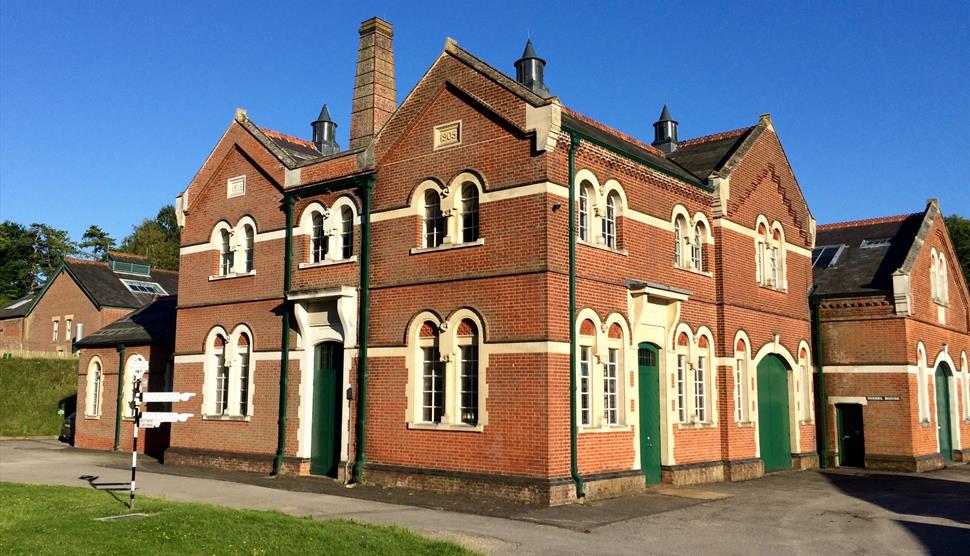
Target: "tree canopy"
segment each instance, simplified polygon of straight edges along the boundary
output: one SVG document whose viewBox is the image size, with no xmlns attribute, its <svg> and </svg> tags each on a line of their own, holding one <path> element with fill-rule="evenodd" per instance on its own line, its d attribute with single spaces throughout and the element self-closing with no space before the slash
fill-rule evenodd
<svg viewBox="0 0 970 556">
<path fill-rule="evenodd" d="M 945 218 L 946 225 L 964 276 L 968 284 L 970 284 L 970 219 L 965 218 L 956 214 L 954 214 Z"/>
<path fill-rule="evenodd" d="M 145 219 L 141 224 L 134 226 L 131 234 L 125 237 L 122 241 L 120 251 L 137 254 L 147 257 L 153 267 L 172 270 L 177 270 L 179 263 L 180 233 L 173 205 L 166 205 L 160 210 L 154 219 Z"/>
</svg>

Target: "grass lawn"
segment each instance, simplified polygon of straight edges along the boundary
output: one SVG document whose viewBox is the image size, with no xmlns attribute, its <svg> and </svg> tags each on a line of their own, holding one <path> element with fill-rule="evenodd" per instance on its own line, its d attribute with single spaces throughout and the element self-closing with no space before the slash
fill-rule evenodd
<svg viewBox="0 0 970 556">
<path fill-rule="evenodd" d="M 58 434 L 64 417 L 57 414 L 59 402 L 66 401 L 73 406 L 77 390 L 77 360 L 73 358 L 59 359 L 0 359 L 0 436 L 49 436 Z"/>
<path fill-rule="evenodd" d="M 426 539 L 402 528 L 361 524 L 344 520 L 322 521 L 270 512 L 229 509 L 206 505 L 175 502 L 143 497 L 136 498 L 136 512 L 151 513 L 150 517 L 135 517 L 112 521 L 96 521 L 95 518 L 126 514 L 127 494 L 73 487 L 25 485 L 0 482 L 0 554 L 48 554 L 57 555 L 106 554 L 185 555 L 260 554 L 278 555 L 289 554 L 423 554 L 446 555 L 471 553 L 452 543 Z"/>
</svg>

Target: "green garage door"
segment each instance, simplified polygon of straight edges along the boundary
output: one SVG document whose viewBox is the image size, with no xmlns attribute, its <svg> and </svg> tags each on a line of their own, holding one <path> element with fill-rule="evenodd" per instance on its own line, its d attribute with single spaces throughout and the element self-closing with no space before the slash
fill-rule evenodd
<svg viewBox="0 0 970 556">
<path fill-rule="evenodd" d="M 758 416 L 760 451 L 766 472 L 791 468 L 791 451 L 789 420 L 788 371 L 780 359 L 775 356 L 767 356 L 757 367 L 758 376 Z"/>
<path fill-rule="evenodd" d="M 952 445 L 950 409 L 950 401 L 948 383 L 948 376 L 942 363 L 938 367 L 935 374 L 935 385 L 936 411 L 940 452 L 945 462 L 952 462 Z"/>
</svg>

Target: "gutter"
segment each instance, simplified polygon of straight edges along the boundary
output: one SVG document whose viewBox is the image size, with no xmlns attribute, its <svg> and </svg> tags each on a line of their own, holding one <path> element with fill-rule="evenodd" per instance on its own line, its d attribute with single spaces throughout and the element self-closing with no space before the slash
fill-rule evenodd
<svg viewBox="0 0 970 556">
<path fill-rule="evenodd" d="M 366 401 L 368 374 L 369 304 L 369 272 L 371 240 L 370 234 L 371 212 L 371 201 L 375 180 L 372 174 L 361 179 L 363 198 L 361 230 L 360 301 L 360 314 L 358 328 L 358 359 L 357 363 L 358 379 L 358 388 L 356 408 L 356 427 L 355 432 L 356 452 L 352 478 L 355 483 L 361 480 L 364 465 L 366 461 Z"/>
<path fill-rule="evenodd" d="M 284 200 L 285 214 L 285 234 L 283 299 L 283 310 L 281 332 L 280 385 L 279 398 L 278 439 L 278 450 L 273 462 L 272 475 L 278 475 L 281 470 L 286 448 L 286 433 L 288 389 L 290 310 L 286 297 L 291 285 L 292 232 L 293 208 L 296 200 L 295 196 L 285 196 Z"/>
<path fill-rule="evenodd" d="M 570 388 L 570 469 L 571 477 L 575 484 L 577 499 L 585 496 L 583 479 L 580 475 L 578 468 L 577 437 L 578 427 L 576 410 L 577 402 L 577 381 L 576 376 L 577 360 L 576 301 L 576 203 L 575 178 L 575 154 L 583 139 L 582 135 L 570 133 L 570 149 L 568 154 L 569 206 L 568 212 L 569 220 L 568 230 L 569 238 L 569 330 L 570 356 L 569 380 Z"/>
<path fill-rule="evenodd" d="M 125 344 L 120 344 L 117 349 L 119 354 L 119 363 L 118 382 L 116 406 L 116 418 L 114 432 L 114 441 L 113 450 L 120 450 L 120 429 L 122 413 L 123 390 L 125 353 L 126 349 Z"/>
</svg>

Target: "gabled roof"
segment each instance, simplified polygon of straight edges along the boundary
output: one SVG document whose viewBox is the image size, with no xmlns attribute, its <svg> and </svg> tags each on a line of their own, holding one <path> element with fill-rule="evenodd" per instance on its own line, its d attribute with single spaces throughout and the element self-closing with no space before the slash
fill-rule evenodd
<svg viewBox="0 0 970 556">
<path fill-rule="evenodd" d="M 169 340 L 174 340 L 176 319 L 177 295 L 161 297 L 121 319 L 112 323 L 77 341 L 75 345 L 80 348 L 101 347 L 113 347 L 121 345 L 144 345 Z"/>
<path fill-rule="evenodd" d="M 10 302 L 1 307 L 0 308 L 0 320 L 5 319 L 23 317 L 29 312 L 33 305 L 33 301 L 36 296 L 36 292 L 33 292 L 20 298 Z"/>
<path fill-rule="evenodd" d="M 892 275 L 905 266 L 906 261 L 925 219 L 926 211 L 917 213 L 887 217 L 822 225 L 816 228 L 816 249 L 828 246 L 844 246 L 834 264 L 826 267 L 817 267 L 813 269 L 815 288 L 813 295 L 820 296 L 843 294 L 871 294 L 888 293 L 892 291 Z M 862 248 L 863 241 L 886 240 L 890 242 Z"/>
<path fill-rule="evenodd" d="M 675 151 L 666 155 L 670 159 L 685 169 L 698 179 L 705 180 L 713 173 L 719 170 L 730 160 L 732 156 L 756 126 L 753 126 L 692 139 L 678 143 Z"/>
</svg>

